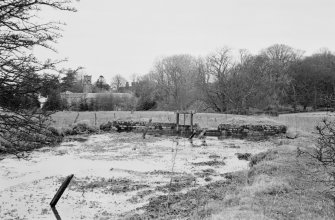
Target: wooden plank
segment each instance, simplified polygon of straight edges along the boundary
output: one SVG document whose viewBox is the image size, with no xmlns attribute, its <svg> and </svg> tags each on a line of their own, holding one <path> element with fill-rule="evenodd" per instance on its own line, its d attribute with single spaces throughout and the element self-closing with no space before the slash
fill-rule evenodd
<svg viewBox="0 0 335 220">
<path fill-rule="evenodd" d="M 196 134 L 198 132 L 194 131 L 193 132 L 189 138 L 189 140 L 193 140 L 192 139 Z"/>
<path fill-rule="evenodd" d="M 205 135 L 207 130 L 205 129 L 203 129 L 201 133 L 200 133 L 198 137 L 199 139 L 204 138 Z"/>
</svg>

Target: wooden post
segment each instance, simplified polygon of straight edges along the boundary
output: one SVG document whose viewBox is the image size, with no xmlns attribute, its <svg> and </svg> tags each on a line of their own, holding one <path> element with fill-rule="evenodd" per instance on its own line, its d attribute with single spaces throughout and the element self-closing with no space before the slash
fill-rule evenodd
<svg viewBox="0 0 335 220">
<path fill-rule="evenodd" d="M 179 130 L 179 114 L 180 113 L 176 112 L 176 127 L 177 133 Z"/>
<path fill-rule="evenodd" d="M 206 136 L 206 131 L 208 130 L 204 129 L 200 134 L 198 137 L 200 139 L 202 139 L 202 146 L 207 146 L 206 139 L 205 134 Z"/>
<path fill-rule="evenodd" d="M 95 112 L 95 127 L 97 123 L 97 116 Z"/>
<path fill-rule="evenodd" d="M 79 117 L 79 111 L 73 123 L 75 124 L 77 121 Z"/>
<path fill-rule="evenodd" d="M 62 195 L 69 184 L 74 175 L 72 174 L 68 176 L 62 184 L 58 190 L 50 203 L 51 208 L 52 207 L 55 207 L 58 201 Z"/>
<path fill-rule="evenodd" d="M 191 131 L 193 131 L 193 114 L 191 111 L 190 120 Z"/>
<path fill-rule="evenodd" d="M 200 134 L 199 134 L 198 138 L 200 139 L 204 138 L 205 135 L 207 130 L 205 129 L 204 128 Z"/>
<path fill-rule="evenodd" d="M 197 132 L 195 131 L 194 131 L 189 138 L 191 141 L 194 136 L 195 136 Z"/>
<path fill-rule="evenodd" d="M 147 125 L 146 126 L 146 127 L 143 132 L 142 137 L 144 140 L 147 132 L 148 132 L 149 128 L 150 127 L 152 123 L 151 124 L 152 120 L 153 119 L 149 119 L 149 121 Z"/>
<path fill-rule="evenodd" d="M 55 207 L 51 207 L 52 211 L 55 216 L 57 220 L 61 220 L 61 218 L 56 208 Z"/>
</svg>

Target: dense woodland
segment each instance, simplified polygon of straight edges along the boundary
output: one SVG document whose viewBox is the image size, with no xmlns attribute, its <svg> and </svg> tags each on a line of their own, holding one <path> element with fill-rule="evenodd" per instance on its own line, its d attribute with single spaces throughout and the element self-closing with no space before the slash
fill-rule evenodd
<svg viewBox="0 0 335 220">
<path fill-rule="evenodd" d="M 254 55 L 245 50 L 239 50 L 237 54 L 229 48 L 223 48 L 211 53 L 205 57 L 196 57 L 184 54 L 170 56 L 162 58 L 156 62 L 149 73 L 136 77 L 136 86 L 132 91 L 137 98 L 136 104 L 128 105 L 135 106 L 135 110 L 161 110 L 194 109 L 199 111 L 226 112 L 242 114 L 255 113 L 266 111 L 279 112 L 292 112 L 312 110 L 332 110 L 335 106 L 335 55 L 326 48 L 310 56 L 304 56 L 303 51 L 280 44 L 275 44 Z M 80 68 L 74 70 L 70 69 L 60 71 L 60 76 L 44 75 L 45 82 L 41 93 L 45 96 L 60 98 L 59 93 L 65 91 L 82 92 L 82 76 L 79 72 Z M 121 75 L 115 75 L 109 85 L 101 76 L 93 85 L 93 92 L 110 91 L 119 92 L 119 89 L 125 85 L 126 80 Z M 59 100 L 45 106 L 53 110 L 65 108 Z"/>
<path fill-rule="evenodd" d="M 309 106 L 314 109 L 321 108 L 334 108 L 335 56 L 330 51 L 324 50 L 311 56 L 303 56 L 303 52 L 285 45 L 276 44 L 263 50 L 259 54 L 253 55 L 244 50 L 240 50 L 238 56 L 233 56 L 231 49 L 223 48 L 212 53 L 205 57 L 196 58 L 189 55 L 177 55 L 164 58 L 157 62 L 150 73 L 141 78 L 137 95 L 141 98 L 139 104 L 144 109 L 156 108 L 167 110 L 195 108 L 220 112 L 246 113 L 250 111 L 265 110 L 307 110 Z"/>
</svg>

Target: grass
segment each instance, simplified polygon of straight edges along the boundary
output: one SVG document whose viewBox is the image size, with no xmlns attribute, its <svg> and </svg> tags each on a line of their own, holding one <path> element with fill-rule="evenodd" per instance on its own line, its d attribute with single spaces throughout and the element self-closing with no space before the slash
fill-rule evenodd
<svg viewBox="0 0 335 220">
<path fill-rule="evenodd" d="M 276 117 L 263 115 L 255 116 L 246 116 L 229 114 L 211 113 L 196 113 L 194 116 L 194 123 L 196 123 L 203 128 L 216 128 L 221 123 L 280 123 L 285 125 L 294 131 L 313 132 L 316 125 L 324 118 L 335 119 L 335 113 L 319 112 L 312 112 L 310 113 L 283 114 Z M 174 112 L 162 111 L 136 111 L 132 112 L 128 111 L 109 111 L 87 112 L 78 112 L 64 111 L 55 113 L 52 117 L 54 121 L 54 126 L 59 127 L 69 126 L 75 122 L 85 121 L 87 123 L 91 125 L 98 126 L 109 121 L 118 120 L 149 121 L 150 118 L 155 122 L 164 122 L 175 123 L 176 119 Z M 186 114 L 185 120 L 185 124 L 189 124 L 190 116 Z M 184 125 L 184 118 L 182 114 L 180 117 L 180 123 Z"/>
<path fill-rule="evenodd" d="M 332 120 L 334 120 L 335 119 L 335 115 L 334 113 L 324 112 L 313 112 L 309 113 L 305 113 L 285 114 L 281 115 L 276 119 L 280 122 L 295 130 L 299 130 L 307 132 L 313 132 L 315 128 L 315 126 L 319 125 L 319 124 L 323 118 L 328 118 Z"/>
<path fill-rule="evenodd" d="M 275 154 L 271 150 L 266 153 L 270 156 L 264 156 L 264 152 L 258 159 L 258 160 L 245 175 L 247 176 L 245 182 L 237 186 L 235 190 L 227 192 L 223 201 L 213 201 L 206 206 L 206 212 L 209 213 L 206 219 L 308 219 L 335 219 L 334 203 L 329 197 L 327 193 L 327 186 L 322 182 L 316 181 L 323 178 L 323 174 L 321 170 L 316 170 L 319 166 L 313 163 L 306 155 L 296 157 L 296 151 L 290 146 L 279 146 Z"/>
</svg>

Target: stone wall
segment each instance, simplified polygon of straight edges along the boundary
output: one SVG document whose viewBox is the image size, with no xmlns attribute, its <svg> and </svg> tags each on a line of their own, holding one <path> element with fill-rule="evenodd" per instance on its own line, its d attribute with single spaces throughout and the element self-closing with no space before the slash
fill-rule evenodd
<svg viewBox="0 0 335 220">
<path fill-rule="evenodd" d="M 109 122 L 100 126 L 100 129 L 105 131 L 109 131 L 113 129 L 117 130 L 118 132 L 127 131 L 138 132 L 142 132 L 146 129 L 148 128 L 148 133 L 156 133 L 172 135 L 176 135 L 179 133 L 181 133 L 185 135 L 188 135 L 192 133 L 190 126 L 191 125 L 179 125 L 179 132 L 176 131 L 176 124 L 174 123 L 164 123 L 154 122 L 148 123 L 150 122 L 136 121 L 122 121 L 118 120 L 118 121 Z M 196 125 L 193 129 L 197 129 Z"/>
<path fill-rule="evenodd" d="M 236 138 L 241 138 L 262 139 L 267 137 L 272 136 L 278 135 L 286 133 L 287 128 L 283 125 L 278 125 L 262 124 L 258 125 L 250 124 L 220 124 L 217 129 L 207 130 L 205 136 L 213 136 L 223 138 L 231 137 Z M 114 122 L 109 122 L 100 126 L 100 130 L 109 131 L 113 129 L 117 130 L 118 132 L 127 131 L 138 132 L 142 132 L 146 129 L 148 129 L 148 134 L 158 133 L 159 134 L 174 135 L 178 135 L 180 134 L 186 136 L 190 135 L 193 133 L 190 128 L 190 125 L 179 125 L 179 132 L 176 131 L 176 123 L 158 123 L 152 122 L 152 123 L 140 121 L 141 122 L 131 121 L 112 121 Z M 194 126 L 195 131 L 198 136 L 202 130 L 198 127 Z"/>
<path fill-rule="evenodd" d="M 283 125 L 279 125 L 261 124 L 257 125 L 251 124 L 245 124 L 241 125 L 235 124 L 219 124 L 218 129 L 223 137 L 237 137 L 241 138 L 254 137 L 264 137 L 273 136 L 286 133 L 287 127 Z"/>
</svg>

